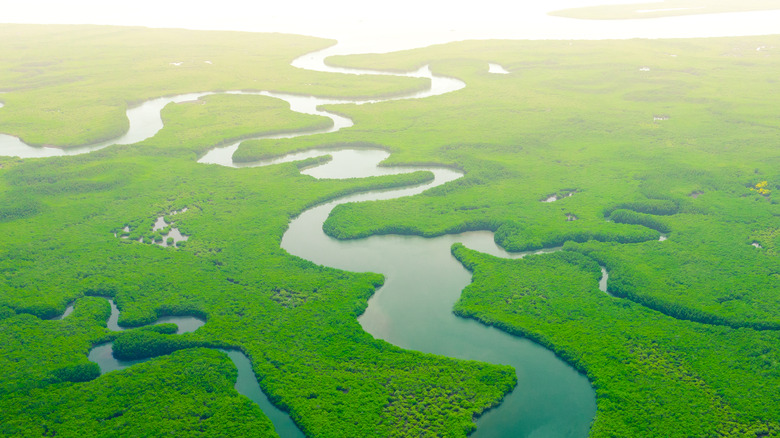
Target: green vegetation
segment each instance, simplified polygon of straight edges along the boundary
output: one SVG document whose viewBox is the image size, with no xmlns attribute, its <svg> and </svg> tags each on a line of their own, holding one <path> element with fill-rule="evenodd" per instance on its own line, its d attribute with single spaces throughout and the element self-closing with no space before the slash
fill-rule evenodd
<svg viewBox="0 0 780 438">
<path fill-rule="evenodd" d="M 405 185 L 431 180 L 428 172 L 365 179 L 320 181 L 299 173 L 299 162 L 261 168 L 234 169 L 196 163 L 196 159 L 212 146 L 250 135 L 322 126 L 323 119 L 291 113 L 285 104 L 263 96 L 224 95 L 166 107 L 162 114 L 167 126 L 153 138 L 139 144 L 107 148 L 87 155 L 45 159 L 2 159 L 0 195 L 3 207 L 0 254 L 0 368 L 4 376 L 0 390 L 3 433 L 76 435 L 75 430 L 102 436 L 159 434 L 228 436 L 271 433 L 262 414 L 231 388 L 235 374 L 224 357 L 204 350 L 188 350 L 100 377 L 86 355 L 91 346 L 114 338 L 128 356 L 141 357 L 198 345 L 239 348 L 251 359 L 262 388 L 310 436 L 465 436 L 473 427 L 473 416 L 498 403 L 516 382 L 511 368 L 405 351 L 365 334 L 356 319 L 383 278 L 376 274 L 352 274 L 322 267 L 286 254 L 278 245 L 290 219 L 313 204 L 354 192 Z M 199 90 L 247 88 L 308 91 L 304 84 L 318 84 L 315 91 L 327 94 L 379 95 L 417 88 L 421 82 L 411 78 L 353 77 L 306 72 L 286 66 L 295 56 L 329 43 L 303 37 L 109 28 L 3 26 L 2 75 L 11 81 L 0 129 L 12 131 L 13 117 L 19 117 L 30 136 L 48 136 L 41 142 L 78 143 L 108 135 L 111 124 L 121 124 L 121 114 L 75 134 L 44 124 L 49 108 L 32 104 L 31 94 L 50 96 L 49 105 L 64 104 L 80 92 L 80 80 L 95 84 L 79 105 L 79 127 L 91 126 L 91 105 L 99 98 L 127 98 L 125 92 L 138 78 L 137 98 Z M 227 64 L 212 80 L 199 76 L 168 78 L 176 87 L 114 65 L 133 62 L 137 53 L 166 51 L 165 70 L 182 44 L 191 44 L 188 54 L 212 60 L 215 67 L 229 60 L 211 55 L 239 53 L 253 64 Z M 112 296 L 121 310 L 121 326 L 145 325 L 164 315 L 201 315 L 209 322 L 195 332 L 178 336 L 143 328 L 118 334 L 104 328 L 110 310 L 106 301 L 88 295 Z M 176 226 L 191 239 L 177 249 L 139 243 L 131 238 L 152 242 L 155 218 L 188 208 L 175 216 Z M 61 81 L 34 83 L 27 75 L 14 73 L 18 65 L 40 65 L 56 55 L 74 60 L 39 66 L 39 77 L 57 76 Z M 54 35 L 74 44 L 54 51 L 39 44 Z M 60 322 L 41 320 L 61 313 L 75 299 L 75 312 Z M 128 240 L 118 237 L 128 225 Z"/>
<path fill-rule="evenodd" d="M 172 333 L 163 333 L 153 330 L 133 330 L 122 334 L 117 337 L 113 344 L 113 354 L 115 358 L 122 360 L 130 360 L 143 359 L 168 354 L 175 351 L 198 346 L 199 343 L 177 336 L 167 336 Z M 174 325 L 173 334 L 176 330 Z"/>
<path fill-rule="evenodd" d="M 429 59 L 435 72 L 463 79 L 468 85 L 458 92 L 412 102 L 394 102 L 337 109 L 355 119 L 355 127 L 330 135 L 332 142 L 348 143 L 368 137 L 392 150 L 391 163 L 437 162 L 458 165 L 468 173 L 464 178 L 414 198 L 338 206 L 324 226 L 328 233 L 341 239 L 395 231 L 429 236 L 472 229 L 492 229 L 500 246 L 517 251 L 591 240 L 587 250 L 611 271 L 615 292 L 676 316 L 739 327 L 780 328 L 780 285 L 777 281 L 780 263 L 765 251 L 750 245 L 763 230 L 774 229 L 780 210 L 771 192 L 780 182 L 776 144 L 779 125 L 765 96 L 772 93 L 780 60 L 777 51 L 755 51 L 756 46 L 780 46 L 778 36 L 697 40 L 636 41 L 490 42 L 463 42 L 393 54 L 340 57 L 332 61 L 350 67 L 412 68 Z M 301 138 L 249 145 L 240 152 L 243 160 L 270 148 L 293 150 L 316 144 L 317 139 Z M 497 62 L 513 73 L 509 75 L 488 74 L 486 62 Z M 576 189 L 576 194 L 548 203 L 539 200 Z M 670 120 L 653 121 L 653 113 L 670 113 Z M 765 180 L 769 195 L 753 190 Z M 660 232 L 669 234 L 669 240 L 657 243 Z M 567 214 L 574 214 L 579 220 L 567 221 Z"/>
<path fill-rule="evenodd" d="M 206 349 L 196 349 L 177 352 L 118 372 L 113 372 L 93 381 L 79 385 L 55 385 L 21 394 L 3 395 L 4 408 L 0 414 L 0 432 L 5 436 L 32 437 L 49 436 L 70 437 L 167 436 L 222 437 L 226 436 L 277 437 L 270 422 L 253 402 L 235 392 L 233 388 L 237 375 L 235 367 L 224 354 Z"/>
<path fill-rule="evenodd" d="M 0 367 L 3 371 L 3 378 L 0 384 L 0 393 L 4 394 L 3 401 L 10 394 L 21 391 L 42 388 L 57 382 L 70 381 L 81 381 L 89 377 L 95 377 L 96 365 L 87 360 L 87 354 L 92 344 L 103 336 L 104 332 L 100 327 L 110 315 L 110 308 L 106 300 L 89 297 L 80 300 L 73 313 L 61 321 L 47 321 L 25 313 L 16 314 L 13 309 L 1 305 L 0 325 L 3 341 L 0 345 Z M 16 308 L 20 312 L 41 312 L 40 308 L 33 307 L 34 300 L 30 300 L 31 306 L 24 308 Z"/>
<path fill-rule="evenodd" d="M 3 61 L 0 81 L 3 85 L 3 116 L 0 120 L 0 132 L 18 136 L 28 144 L 50 144 L 67 147 L 113 138 L 127 130 L 126 109 L 151 98 L 188 93 L 224 90 L 268 90 L 332 96 L 374 96 L 424 88 L 428 82 L 423 79 L 378 77 L 374 76 L 348 77 L 300 70 L 289 65 L 296 56 L 327 47 L 332 41 L 292 35 L 90 26 L 13 25 L 3 24 L 0 28 L 0 57 Z"/>
<path fill-rule="evenodd" d="M 225 144 L 249 137 L 318 128 L 326 128 L 332 125 L 332 121 L 325 117 L 289 112 L 289 106 L 286 102 L 265 96 L 228 94 L 230 95 L 207 95 L 196 101 L 167 106 L 162 113 L 163 122 L 167 129 L 161 132 L 151 141 L 155 145 L 164 145 L 164 148 L 155 148 L 157 153 L 171 154 L 178 153 L 178 149 L 188 149 L 194 152 L 193 157 L 199 157 L 214 145 Z M 262 117 L 262 123 L 258 123 L 258 116 Z"/>
<path fill-rule="evenodd" d="M 522 261 L 522 276 L 510 261 L 490 269 L 491 280 L 474 285 L 486 296 L 460 303 L 457 312 L 539 340 L 586 373 L 597 389 L 599 409 L 592 436 L 776 436 L 780 413 L 771 409 L 778 385 L 775 329 L 780 329 L 780 264 L 776 256 L 778 204 L 773 195 L 780 184 L 776 146 L 780 125 L 771 108 L 780 51 L 759 49 L 780 46 L 780 37 L 649 41 L 465 42 L 392 54 L 332 58 L 339 66 L 410 69 L 430 61 L 435 73 L 462 78 L 468 87 L 455 93 L 412 102 L 395 102 L 337 109 L 355 119 L 355 127 L 331 135 L 328 141 L 347 144 L 367 138 L 392 150 L 391 163 L 437 162 L 458 165 L 468 173 L 464 178 L 413 198 L 338 206 L 324 226 L 327 233 L 343 239 L 382 233 L 405 233 L 429 236 L 474 229 L 494 230 L 498 244 L 513 251 L 560 245 L 588 257 L 556 255 L 541 272 L 557 279 L 538 291 L 541 273 L 528 274 Z M 318 139 L 297 139 L 246 145 L 239 153 L 243 160 L 274 150 L 294 150 L 315 145 Z M 611 298 L 597 291 L 598 263 L 609 269 L 609 292 L 629 300 Z M 530 291 L 514 308 L 508 300 L 524 282 L 531 282 Z M 486 63 L 499 62 L 511 75 L 490 75 Z M 575 195 L 547 203 L 540 200 L 577 189 Z M 562 269 L 563 257 L 583 272 Z M 669 114 L 668 120 L 654 120 L 654 114 Z M 668 233 L 668 240 L 659 243 L 659 232 Z M 576 291 L 555 301 L 551 296 Z M 570 213 L 579 220 L 565 221 Z"/>
<path fill-rule="evenodd" d="M 616 299 L 598 290 L 599 265 L 591 258 L 569 251 L 527 257 L 520 260 L 502 260 L 455 245 L 452 252 L 474 275 L 474 282 L 466 288 L 455 309 L 458 315 L 474 318 L 512 333 L 528 337 L 550 348 L 588 375 L 597 390 L 598 413 L 591 431 L 591 436 L 662 436 L 666 437 L 743 436 L 777 436 L 780 429 L 780 398 L 778 394 L 780 354 L 775 347 L 780 340 L 779 332 L 727 328 L 678 320 L 626 300 Z"/>
<path fill-rule="evenodd" d="M 551 15 L 571 18 L 600 20 L 652 18 L 687 15 L 770 10 L 780 9 L 776 1 L 770 0 L 720 0 L 716 1 L 708 0 L 665 0 L 660 2 L 606 5 L 573 8 L 554 11 L 549 13 Z"/>
<path fill-rule="evenodd" d="M 592 436 L 779 436 L 777 336 L 780 325 L 780 264 L 777 258 L 779 165 L 776 102 L 779 37 L 751 37 L 712 40 L 465 42 L 391 54 L 335 58 L 338 65 L 403 70 L 430 63 L 434 72 L 465 80 L 466 89 L 426 99 L 331 108 L 354 119 L 355 126 L 335 133 L 290 139 L 243 142 L 236 156 L 245 161 L 312 147 L 377 144 L 393 152 L 387 164 L 439 163 L 464 169 L 465 177 L 412 198 L 338 206 L 326 224 L 327 232 L 342 239 L 391 232 L 431 235 L 477 229 L 495 230 L 497 242 L 511 251 L 563 245 L 565 251 L 514 261 L 499 260 L 456 246 L 453 252 L 476 276 L 455 311 L 541 342 L 586 374 L 598 392 L 598 409 Z M 210 147 L 259 134 L 322 127 L 328 120 L 291 113 L 285 104 L 263 96 L 217 95 L 164 108 L 165 129 L 147 141 L 72 157 L 0 161 L 0 350 L 2 433 L 136 435 L 162 431 L 172 435 L 273 434 L 263 414 L 231 388 L 235 374 L 224 355 L 194 346 L 236 347 L 247 354 L 265 392 L 310 436 L 465 436 L 473 427 L 473 416 L 494 405 L 515 385 L 515 374 L 507 368 L 401 350 L 364 333 L 356 319 L 383 278 L 377 274 L 340 272 L 293 257 L 278 247 L 289 220 L 309 206 L 348 193 L 429 180 L 429 172 L 350 180 L 316 180 L 298 172 L 321 159 L 257 168 L 232 169 L 195 162 Z M 315 73 L 289 67 L 292 58 L 331 42 L 295 36 L 92 27 L 1 26 L 0 79 L 7 89 L 0 129 L 34 143 L 72 146 L 122 133 L 126 106 L 152 97 L 198 91 L 260 89 L 344 96 L 387 95 L 420 88 L 424 80 Z M 136 329 L 119 334 L 104 329 L 109 304 L 89 295 L 114 296 L 125 326 L 142 326 L 164 315 L 199 314 L 209 322 L 194 333 L 170 336 L 170 329 Z M 91 345 L 111 339 L 128 358 L 173 353 L 100 378 L 85 357 Z M 174 221 L 190 239 L 176 249 L 143 244 L 163 235 L 149 232 L 156 218 L 186 208 Z M 597 290 L 600 264 L 609 269 L 611 297 Z M 61 321 L 45 321 L 75 301 L 74 313 Z M 510 75 L 488 74 L 487 62 L 501 63 Z M 553 194 L 565 196 L 553 202 L 539 202 Z"/>
</svg>

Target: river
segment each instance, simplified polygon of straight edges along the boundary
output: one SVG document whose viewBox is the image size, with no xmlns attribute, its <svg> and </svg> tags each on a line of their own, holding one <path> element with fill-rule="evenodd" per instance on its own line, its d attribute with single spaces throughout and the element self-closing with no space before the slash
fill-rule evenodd
<svg viewBox="0 0 780 438">
<path fill-rule="evenodd" d="M 291 253 L 321 264 L 347 270 L 380 272 L 386 276 L 385 284 L 370 301 L 360 323 L 368 333 L 401 347 L 458 358 L 512 365 L 517 371 L 518 387 L 505 398 L 500 406 L 489 411 L 478 419 L 476 437 L 531 437 L 538 434 L 566 437 L 585 437 L 595 413 L 595 395 L 586 378 L 541 346 L 470 320 L 459 318 L 452 313 L 452 306 L 472 277 L 450 254 L 451 243 L 462 242 L 469 247 L 501 256 L 515 257 L 496 246 L 490 232 L 473 232 L 430 239 L 410 236 L 381 236 L 342 242 L 326 236 L 322 230 L 322 224 L 332 208 L 341 203 L 412 196 L 432 187 L 462 177 L 462 172 L 453 169 L 433 167 L 380 167 L 376 165 L 389 156 L 386 151 L 373 149 L 349 150 L 312 150 L 253 163 L 232 163 L 232 156 L 239 142 L 208 151 L 198 162 L 234 167 L 263 166 L 329 154 L 334 157 L 329 163 L 303 171 L 318 178 L 351 178 L 429 170 L 435 174 L 434 181 L 420 186 L 352 195 L 310 208 L 292 221 L 282 241 L 282 247 Z M 353 125 L 350 119 L 318 109 L 321 105 L 333 103 L 371 104 L 380 100 L 326 99 L 261 91 L 253 93 L 282 99 L 289 102 L 293 111 L 330 117 L 334 122 L 330 128 L 284 133 L 256 138 L 281 138 L 332 132 Z M 176 102 L 191 100 L 210 93 L 201 93 L 158 99 L 128 111 L 131 129 L 123 138 L 140 140 L 153 134 L 163 126 L 158 114 L 165 100 Z M 423 98 L 458 90 L 466 85 L 459 80 L 433 75 L 427 67 L 401 75 L 431 78 L 431 89 L 390 99 Z M 89 359 L 99 363 L 103 372 L 126 367 L 136 363 L 117 361 L 111 354 L 111 343 L 94 347 Z M 261 400 L 264 396 L 254 400 L 262 405 L 283 437 L 300 436 L 300 431 L 291 427 L 289 417 Z M 257 394 L 256 379 L 243 372 L 236 387 L 243 394 Z M 339 70 L 332 67 L 325 67 L 321 57 L 309 54 L 307 58 L 311 69 Z M 116 309 L 113 305 L 109 328 L 118 330 Z M 106 147 L 108 142 L 83 147 L 82 152 Z M 249 360 L 233 357 L 237 367 Z M 341 73 L 359 74 L 364 72 L 350 69 Z M 386 74 L 371 70 L 368 74 Z"/>
<path fill-rule="evenodd" d="M 470 248 L 504 257 L 519 257 L 523 254 L 509 254 L 496 246 L 490 232 L 472 232 L 429 239 L 412 236 L 374 236 L 360 240 L 338 241 L 322 233 L 322 224 L 336 204 L 411 196 L 431 187 L 459 178 L 461 173 L 452 169 L 434 167 L 435 181 L 416 187 L 352 195 L 308 209 L 293 220 L 281 243 L 284 250 L 314 262 L 345 270 L 380 272 L 386 276 L 385 283 L 370 300 L 367 310 L 358 320 L 368 333 L 401 347 L 459 358 L 513 365 L 517 372 L 518 386 L 501 404 L 478 419 L 476 437 L 586 436 L 595 411 L 595 395 L 587 379 L 547 350 L 525 339 L 514 337 L 474 321 L 455 317 L 451 310 L 461 291 L 471 280 L 471 276 L 448 252 L 453 242 L 461 242 Z M 304 171 L 318 178 L 345 178 L 414 171 L 423 168 L 375 167 L 388 154 L 383 150 L 310 151 L 261 162 L 236 164 L 231 158 L 239 143 L 210 151 L 199 162 L 235 167 L 269 165 L 329 153 L 335 157 L 332 162 Z M 27 146 L 15 137 L 0 134 L 0 153 L 27 158 L 86 153 L 115 144 L 131 144 L 153 136 L 163 127 L 159 112 L 167 103 L 193 100 L 210 92 L 155 99 L 127 111 L 131 129 L 120 138 L 68 150 Z M 287 416 L 269 404 L 260 391 L 248 360 L 239 351 L 225 351 L 239 368 L 238 390 L 259 403 L 283 437 L 301 436 Z M 321 105 L 336 103 L 371 103 L 379 100 L 324 99 L 263 91 L 255 93 L 289 101 L 293 111 L 330 117 L 334 122 L 331 128 L 283 134 L 257 138 L 278 138 L 332 132 L 352 125 L 352 120 L 317 109 Z M 392 74 L 385 72 L 346 70 L 326 66 L 323 61 L 329 54 L 344 53 L 346 44 L 317 53 L 304 55 L 293 62 L 295 66 L 314 70 L 354 74 Z M 405 75 L 431 78 L 432 88 L 422 93 L 394 98 L 420 98 L 454 91 L 464 86 L 459 80 L 434 76 L 425 67 Z M 89 358 L 99 362 L 104 373 L 133 364 L 114 362 L 109 343 L 93 348 Z M 672 21 L 683 24 L 698 17 L 678 17 Z M 606 291 L 606 271 L 600 287 Z M 181 325 L 196 324 L 191 321 L 177 321 Z M 112 319 L 119 315 L 112 305 Z M 729 27 L 728 34 L 737 34 Z"/>
<path fill-rule="evenodd" d="M 471 281 L 471 274 L 450 255 L 450 246 L 458 241 L 470 248 L 502 257 L 514 258 L 523 257 L 525 253 L 508 253 L 495 244 L 492 232 L 470 232 L 433 238 L 391 235 L 373 236 L 363 239 L 342 241 L 326 236 L 321 227 L 333 208 L 339 204 L 410 196 L 463 176 L 460 172 L 446 168 L 424 167 L 436 175 L 433 182 L 411 188 L 365 193 L 343 197 L 306 210 L 292 221 L 280 245 L 290 253 L 323 265 L 358 272 L 378 272 L 385 275 L 385 283 L 369 301 L 368 308 L 359 320 L 363 328 L 374 336 L 404 348 L 453 357 L 514 366 L 519 385 L 501 404 L 478 419 L 474 437 L 532 437 L 536 436 L 585 437 L 596 410 L 595 395 L 586 378 L 546 349 L 526 339 L 515 337 L 472 320 L 456 317 L 451 310 L 461 292 Z M 353 150 L 335 154 L 331 162 L 305 172 L 318 178 L 343 178 L 342 168 L 368 169 L 383 161 L 389 154 L 380 150 Z M 394 169 L 397 173 L 421 170 L 415 167 L 381 168 L 383 174 Z"/>
</svg>

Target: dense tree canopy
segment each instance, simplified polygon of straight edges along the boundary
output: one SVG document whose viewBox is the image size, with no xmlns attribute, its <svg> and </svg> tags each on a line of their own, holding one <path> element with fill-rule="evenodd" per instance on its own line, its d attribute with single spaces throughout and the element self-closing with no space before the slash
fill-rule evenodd
<svg viewBox="0 0 780 438">
<path fill-rule="evenodd" d="M 780 263 L 778 259 L 778 122 L 776 106 L 779 37 L 747 37 L 730 39 L 647 41 L 475 41 L 389 54 L 334 58 L 333 64 L 380 69 L 414 69 L 429 61 L 434 72 L 466 81 L 464 90 L 430 98 L 331 108 L 352 118 L 356 126 L 326 135 L 244 142 L 235 157 L 244 161 L 317 146 L 380 145 L 393 153 L 387 164 L 437 163 L 461 168 L 467 176 L 408 199 L 341 205 L 326 223 L 326 232 L 343 239 L 398 231 L 429 236 L 466 230 L 492 230 L 499 245 L 514 251 L 563 245 L 563 251 L 512 261 L 496 259 L 456 245 L 452 252 L 475 276 L 454 311 L 541 343 L 586 374 L 597 391 L 598 409 L 591 436 L 777 436 L 780 427 L 777 332 L 780 327 Z M 285 103 L 268 97 L 230 94 L 170 105 L 161 112 L 166 126 L 151 139 L 82 155 L 41 159 L 0 158 L 0 393 L 0 433 L 7 435 L 108 436 L 124 435 L 275 436 L 269 421 L 255 405 L 232 389 L 236 371 L 224 355 L 202 346 L 239 348 L 250 358 L 263 390 L 310 436 L 464 436 L 474 428 L 473 417 L 499 402 L 516 384 L 510 368 L 403 350 L 366 334 L 356 320 L 383 279 L 379 274 L 341 272 L 289 255 L 278 246 L 290 219 L 314 204 L 352 192 L 407 185 L 430 179 L 428 172 L 347 180 L 317 180 L 298 171 L 320 160 L 237 170 L 196 162 L 209 148 L 257 135 L 328 126 L 327 119 L 291 112 Z M 342 75 L 306 71 L 289 66 L 291 59 L 332 42 L 297 36 L 94 27 L 2 26 L 0 32 L 1 130 L 31 143 L 73 146 L 114 137 L 126 129 L 125 109 L 146 99 L 179 93 L 227 90 L 269 90 L 336 96 L 379 96 L 421 89 L 425 79 Z M 119 334 L 105 328 L 110 305 L 97 296 L 113 296 L 125 327 L 145 325 L 165 315 L 198 315 L 209 322 L 192 334 L 172 335 L 169 328 L 136 328 Z M 102 377 L 86 357 L 91 346 L 111 339 L 124 357 L 162 356 Z M 176 213 L 176 227 L 190 238 L 182 246 L 151 245 L 162 236 L 152 231 L 156 219 Z M 597 289 L 601 264 L 609 271 L 609 296 Z M 488 74 L 488 61 L 502 64 L 511 74 Z M 73 302 L 74 312 L 63 320 L 49 320 Z"/>
</svg>

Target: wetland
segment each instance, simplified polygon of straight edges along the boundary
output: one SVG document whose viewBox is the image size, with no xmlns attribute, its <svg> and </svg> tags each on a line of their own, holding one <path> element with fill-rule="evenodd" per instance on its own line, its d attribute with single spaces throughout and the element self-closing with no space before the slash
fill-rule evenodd
<svg viewBox="0 0 780 438">
<path fill-rule="evenodd" d="M 777 436 L 780 418 L 777 406 L 778 278 L 775 144 L 778 126 L 771 102 L 780 41 L 774 36 L 689 40 L 577 41 L 467 41 L 394 53 L 322 58 L 331 42 L 308 37 L 120 28 L 3 26 L 6 38 L 37 49 L 4 48 L 8 84 L 0 127 L 7 157 L 0 159 L 0 257 L 0 328 L 3 334 L 1 434 L 21 436 L 142 434 L 296 436 Z M 135 52 L 148 61 L 118 84 L 111 75 L 127 69 Z M 127 50 L 112 58 L 106 51 L 124 44 Z"/>
</svg>

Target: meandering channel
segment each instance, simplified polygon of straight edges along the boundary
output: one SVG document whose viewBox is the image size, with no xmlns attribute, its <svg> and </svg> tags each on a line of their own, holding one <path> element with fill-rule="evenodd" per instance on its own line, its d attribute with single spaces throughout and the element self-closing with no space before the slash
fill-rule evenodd
<svg viewBox="0 0 780 438">
<path fill-rule="evenodd" d="M 329 163 L 303 171 L 317 178 L 353 178 L 428 170 L 434 174 L 434 181 L 418 186 L 349 195 L 308 209 L 292 221 L 280 245 L 290 253 L 322 265 L 358 272 L 370 271 L 385 274 L 385 283 L 370 300 L 366 311 L 358 320 L 368 333 L 404 348 L 459 358 L 511 365 L 517 372 L 518 386 L 501 404 L 478 419 L 476 437 L 528 437 L 535 436 L 586 437 L 596 409 L 595 395 L 587 379 L 548 350 L 526 339 L 518 338 L 471 320 L 456 317 L 451 310 L 464 287 L 471 283 L 471 274 L 450 255 L 450 246 L 458 241 L 471 248 L 501 257 L 522 258 L 526 253 L 512 254 L 495 245 L 492 232 L 473 232 L 429 238 L 389 235 L 340 242 L 324 234 L 322 225 L 334 207 L 342 203 L 390 199 L 414 195 L 461 177 L 463 172 L 443 167 L 382 167 L 377 165 L 389 156 L 388 152 L 376 149 L 312 150 L 258 162 L 237 164 L 231 160 L 236 144 L 213 150 L 198 162 L 236 167 L 269 165 L 329 154 L 334 158 Z M 309 55 L 312 69 L 339 71 L 332 67 L 323 68 L 322 58 Z M 434 91 L 438 77 L 431 75 Z M 334 125 L 338 124 L 335 114 L 320 113 L 334 117 Z M 355 69 L 344 72 L 355 74 Z M 426 96 L 422 92 L 414 97 Z M 306 134 L 289 134 L 293 137 Z"/>
<path fill-rule="evenodd" d="M 95 151 L 117 144 L 132 144 L 151 138 L 162 129 L 163 123 L 160 113 L 167 104 L 191 101 L 208 95 L 219 94 L 240 94 L 261 95 L 280 99 L 289 103 L 291 111 L 328 117 L 334 122 L 330 127 L 296 131 L 278 134 L 257 136 L 252 139 L 278 139 L 333 132 L 353 125 L 352 120 L 334 113 L 321 110 L 317 107 L 332 104 L 364 104 L 403 99 L 423 98 L 446 93 L 466 87 L 464 82 L 454 78 L 433 75 L 428 66 L 426 65 L 415 71 L 406 73 L 367 71 L 361 73 L 429 78 L 432 85 L 427 89 L 403 95 L 379 99 L 339 99 L 265 91 L 234 91 L 191 93 L 152 99 L 125 111 L 129 124 L 129 130 L 121 137 L 72 148 L 42 147 L 27 144 L 17 137 L 0 133 L 0 156 L 14 156 L 22 158 L 39 158 L 70 155 L 78 155 Z M 211 163 L 234 167 L 253 167 L 256 163 L 233 163 L 232 156 L 241 141 L 219 148 L 213 149 L 200 159 L 200 163 Z M 312 70 L 335 71 L 350 74 L 357 74 L 358 70 L 348 69 L 326 68 L 321 56 L 306 55 Z"/>
<path fill-rule="evenodd" d="M 284 438 L 305 438 L 291 419 L 288 414 L 274 406 L 262 391 L 252 368 L 249 358 L 241 351 L 232 349 L 217 349 L 227 355 L 236 367 L 238 372 L 235 389 L 255 402 L 272 422 L 277 433 Z M 88 359 L 98 364 L 101 371 L 101 375 L 114 370 L 120 370 L 150 359 L 132 360 L 118 360 L 113 355 L 113 341 L 94 346 L 89 352 Z M 167 323 L 177 324 L 177 335 L 193 332 L 207 322 L 195 316 L 166 316 L 158 319 L 151 325 Z M 108 299 L 111 309 L 111 313 L 107 322 L 108 329 L 112 331 L 122 331 L 126 329 L 118 325 L 120 312 L 112 299 Z M 61 316 L 54 319 L 61 319 L 66 317 L 75 309 L 72 303 Z"/>
<path fill-rule="evenodd" d="M 342 203 L 396 198 L 413 195 L 460 177 L 460 172 L 447 168 L 425 167 L 436 175 L 434 181 L 416 187 L 351 195 L 308 209 L 292 221 L 282 240 L 282 247 L 290 253 L 320 264 L 346 270 L 379 272 L 385 275 L 385 283 L 370 300 L 368 308 L 359 320 L 364 329 L 372 335 L 404 348 L 458 358 L 512 365 L 517 372 L 518 386 L 501 404 L 478 419 L 475 437 L 528 437 L 535 436 L 586 437 L 595 411 L 595 396 L 587 379 L 543 347 L 472 320 L 459 318 L 452 313 L 452 308 L 462 291 L 471 281 L 471 274 L 450 255 L 450 246 L 458 241 L 470 248 L 502 257 L 519 258 L 527 253 L 508 253 L 494 243 L 493 232 L 473 232 L 429 238 L 392 235 L 372 236 L 364 239 L 340 241 L 325 235 L 321 227 L 334 207 Z M 387 157 L 387 153 L 380 150 L 357 150 L 335 155 L 331 162 L 305 172 L 319 178 L 342 178 L 341 169 L 352 163 L 358 170 L 374 166 Z M 380 168 L 384 174 L 389 171 L 407 172 L 421 168 Z"/>
<path fill-rule="evenodd" d="M 303 171 L 318 178 L 350 178 L 428 170 L 436 176 L 432 182 L 418 186 L 350 195 L 307 209 L 291 222 L 281 244 L 288 252 L 316 263 L 347 270 L 380 272 L 385 275 L 385 283 L 370 300 L 368 308 L 358 321 L 368 333 L 404 348 L 459 358 L 511 365 L 516 369 L 518 387 L 504 398 L 500 406 L 487 412 L 478 419 L 476 437 L 530 437 L 534 436 L 585 437 L 596 411 L 595 394 L 586 378 L 546 349 L 526 339 L 515 337 L 472 320 L 459 318 L 452 313 L 452 306 L 472 277 L 450 254 L 451 244 L 460 242 L 473 249 L 503 257 L 521 257 L 526 254 L 510 254 L 495 245 L 491 232 L 473 232 L 429 238 L 410 236 L 375 236 L 360 240 L 338 241 L 323 234 L 322 224 L 335 206 L 343 203 L 397 198 L 414 195 L 461 177 L 462 171 L 442 167 L 377 167 L 390 153 L 378 149 L 312 150 L 254 163 L 233 163 L 232 158 L 239 142 L 207 152 L 198 162 L 234 167 L 262 166 L 329 154 L 334 158 L 331 162 Z M 405 74 L 337 68 L 324 65 L 325 51 L 298 58 L 293 65 L 314 70 L 351 74 L 387 74 L 429 78 L 432 86 L 426 90 L 392 98 L 367 100 L 329 99 L 264 91 L 248 92 L 286 100 L 293 111 L 330 117 L 334 124 L 330 128 L 261 136 L 256 139 L 285 138 L 333 132 L 353 125 L 350 119 L 318 108 L 328 104 L 365 104 L 398 99 L 422 98 L 454 91 L 465 86 L 460 80 L 433 75 L 427 66 Z M 152 100 L 127 111 L 131 129 L 122 138 L 68 150 L 28 146 L 15 137 L 0 135 L 0 150 L 13 150 L 17 156 L 34 157 L 87 153 L 113 144 L 138 142 L 154 135 L 162 126 L 160 111 L 167 103 L 191 100 L 213 93 L 194 93 Z M 248 360 L 237 350 L 226 351 L 239 369 L 237 389 L 259 403 L 282 437 L 302 436 L 287 415 L 270 405 L 260 390 Z M 90 359 L 99 362 L 104 372 L 133 365 L 113 359 L 110 344 L 103 344 L 90 351 Z M 112 330 L 121 329 L 114 324 L 119 311 L 112 305 Z"/>
</svg>

